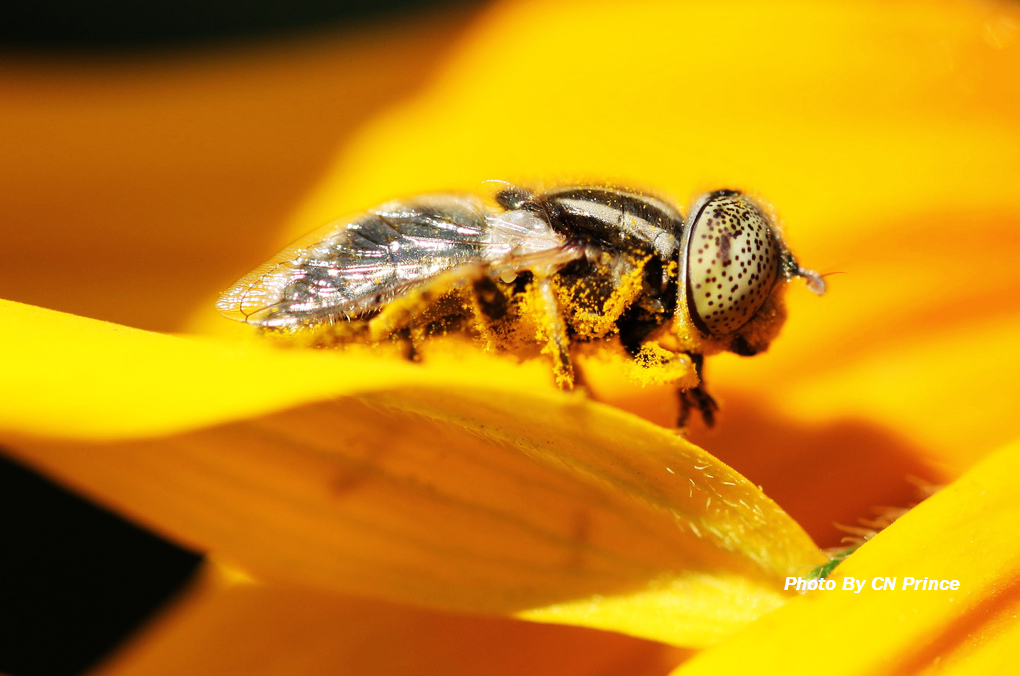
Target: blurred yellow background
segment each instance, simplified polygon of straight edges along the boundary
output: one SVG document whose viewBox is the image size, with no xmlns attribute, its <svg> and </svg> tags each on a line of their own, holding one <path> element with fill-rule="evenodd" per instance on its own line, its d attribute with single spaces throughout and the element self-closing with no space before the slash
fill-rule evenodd
<svg viewBox="0 0 1020 676">
<path fill-rule="evenodd" d="M 0 123 L 4 160 L 0 165 L 0 220 L 4 242 L 0 250 L 0 297 L 156 331 L 181 330 L 188 315 L 270 251 L 290 213 L 330 166 L 337 152 L 370 117 L 416 94 L 431 78 L 469 22 L 468 7 L 393 21 L 391 25 L 357 24 L 357 28 L 183 50 L 130 54 L 34 55 L 14 52 L 0 59 Z"/>
</svg>

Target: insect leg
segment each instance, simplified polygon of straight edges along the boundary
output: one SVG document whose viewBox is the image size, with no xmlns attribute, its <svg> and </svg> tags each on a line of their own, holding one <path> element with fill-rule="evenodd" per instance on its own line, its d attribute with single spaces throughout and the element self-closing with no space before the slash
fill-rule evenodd
<svg viewBox="0 0 1020 676">
<path fill-rule="evenodd" d="M 490 275 L 481 275 L 472 284 L 472 308 L 475 319 L 474 328 L 482 342 L 490 350 L 496 349 L 498 343 L 491 329 L 494 324 L 504 321 L 508 315 L 510 304 L 508 298 Z"/>
<path fill-rule="evenodd" d="M 678 389 L 679 408 L 677 420 L 677 428 L 685 427 L 692 409 L 697 409 L 706 425 L 711 428 L 715 422 L 715 414 L 719 407 L 715 400 L 705 389 L 703 376 L 704 356 L 700 354 L 687 352 L 694 366 L 700 383 L 696 387 L 688 389 Z"/>
<path fill-rule="evenodd" d="M 534 287 L 534 295 L 542 320 L 539 324 L 537 339 L 545 344 L 541 351 L 552 356 L 554 375 L 558 386 L 566 390 L 573 389 L 578 382 L 577 376 L 569 354 L 570 343 L 565 323 L 560 310 L 551 278 L 543 276 L 535 278 Z"/>
<path fill-rule="evenodd" d="M 421 362 L 421 355 L 419 349 L 419 345 L 423 345 L 427 337 L 426 328 L 420 321 L 416 321 L 417 317 L 413 315 L 409 318 L 405 347 L 406 346 L 405 357 L 412 362 Z"/>
</svg>

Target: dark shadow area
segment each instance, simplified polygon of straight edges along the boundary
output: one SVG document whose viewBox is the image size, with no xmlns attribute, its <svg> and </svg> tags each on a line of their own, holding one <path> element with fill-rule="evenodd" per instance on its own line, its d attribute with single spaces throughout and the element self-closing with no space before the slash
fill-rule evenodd
<svg viewBox="0 0 1020 676">
<path fill-rule="evenodd" d="M 308 30 L 348 27 L 369 21 L 377 21 L 408 12 L 481 3 L 427 0 L 149 0 L 142 2 L 130 0 L 39 0 L 35 2 L 6 2 L 0 12 L 0 48 L 39 52 L 122 52 L 199 46 L 237 40 L 286 35 Z"/>
<path fill-rule="evenodd" d="M 199 555 L 182 549 L 62 489 L 36 473 L 0 455 L 0 672 L 21 676 L 61 676 L 81 673 L 125 639 L 134 629 L 188 582 L 202 560 Z"/>
<path fill-rule="evenodd" d="M 873 519 L 884 507 L 905 508 L 920 501 L 918 488 L 912 479 L 938 484 L 952 480 L 927 461 L 923 451 L 890 432 L 863 421 L 842 420 L 816 426 L 798 424 L 775 415 L 765 405 L 733 396 L 726 396 L 720 423 L 712 430 L 694 428 L 688 438 L 738 471 L 762 489 L 797 521 L 821 547 L 837 547 L 845 534 L 834 525 L 859 526 L 858 519 Z"/>
<path fill-rule="evenodd" d="M 718 421 L 710 430 L 695 415 L 686 433 L 687 439 L 726 463 L 760 488 L 804 528 L 821 548 L 837 547 L 846 534 L 834 524 L 858 527 L 860 519 L 873 519 L 887 508 L 908 508 L 924 498 L 917 485 L 947 483 L 954 478 L 929 461 L 926 452 L 894 433 L 866 421 L 846 419 L 813 425 L 792 420 L 777 413 L 768 403 L 724 391 L 713 391 L 721 403 Z M 669 388 L 651 388 L 619 398 L 609 399 L 610 403 L 664 427 L 673 428 L 676 412 L 675 396 Z"/>
</svg>

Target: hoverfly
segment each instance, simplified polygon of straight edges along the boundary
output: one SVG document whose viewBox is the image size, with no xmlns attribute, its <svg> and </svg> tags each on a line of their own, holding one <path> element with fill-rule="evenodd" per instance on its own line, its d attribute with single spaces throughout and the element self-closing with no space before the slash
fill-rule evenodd
<svg viewBox="0 0 1020 676">
<path fill-rule="evenodd" d="M 698 382 L 680 387 L 680 426 L 694 407 L 711 426 L 717 405 L 701 386 L 703 356 L 723 350 L 749 356 L 766 349 L 785 317 L 779 292 L 787 281 L 801 276 L 818 295 L 825 291 L 823 278 L 799 266 L 766 211 L 749 196 L 735 190 L 719 190 L 701 196 L 684 219 L 677 207 L 644 192 L 599 185 L 560 186 L 538 191 L 496 181 L 498 187 L 490 199 L 468 194 L 432 194 L 388 202 L 363 214 L 334 222 L 303 238 L 233 285 L 219 299 L 218 309 L 228 317 L 320 346 L 400 341 L 412 357 L 429 337 L 457 333 L 470 335 L 485 346 L 524 357 L 549 356 L 557 385 L 570 390 L 581 378 L 573 357 L 577 349 L 592 345 L 622 349 L 640 368 L 653 369 L 688 358 L 687 368 L 665 372 L 689 374 L 693 363 Z"/>
</svg>

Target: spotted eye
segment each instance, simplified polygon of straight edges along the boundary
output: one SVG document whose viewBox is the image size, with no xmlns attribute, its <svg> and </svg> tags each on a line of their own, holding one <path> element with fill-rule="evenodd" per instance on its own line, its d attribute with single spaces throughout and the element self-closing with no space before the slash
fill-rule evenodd
<svg viewBox="0 0 1020 676">
<path fill-rule="evenodd" d="M 779 275 L 781 252 L 769 219 L 750 198 L 736 191 L 717 191 L 704 196 L 696 205 L 688 220 L 683 251 L 686 258 L 686 290 L 688 307 L 692 320 L 702 332 L 715 337 L 722 337 L 737 331 L 754 317 L 771 293 Z"/>
</svg>

